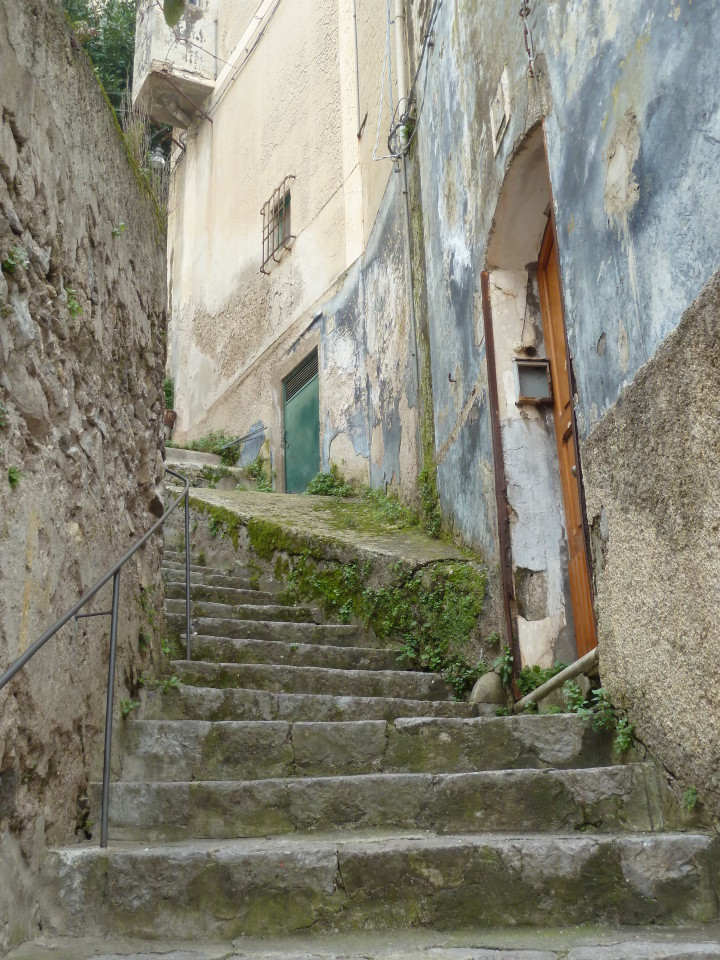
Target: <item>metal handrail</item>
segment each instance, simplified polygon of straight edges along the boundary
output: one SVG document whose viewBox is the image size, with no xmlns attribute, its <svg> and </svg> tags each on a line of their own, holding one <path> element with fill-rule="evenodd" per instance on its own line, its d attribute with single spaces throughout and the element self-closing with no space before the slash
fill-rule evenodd
<svg viewBox="0 0 720 960">
<path fill-rule="evenodd" d="M 223 451 L 231 447 L 260 437 L 265 435 L 265 427 L 258 428 L 244 435 L 234 439 L 218 448 Z"/>
<path fill-rule="evenodd" d="M 119 601 L 120 570 L 147 542 L 183 500 L 185 505 L 185 558 L 186 626 L 186 659 L 190 661 L 191 614 L 189 512 L 189 479 L 166 467 L 165 472 L 184 482 L 184 490 L 164 514 L 83 596 L 72 608 L 43 633 L 0 677 L 0 691 L 41 648 L 98 593 L 101 588 L 112 578 L 113 582 L 112 610 L 89 615 L 83 613 L 78 616 L 111 616 L 110 645 L 106 707 L 101 822 L 101 847 L 107 847 L 111 744 L 112 740 L 112 724 Z"/>
</svg>

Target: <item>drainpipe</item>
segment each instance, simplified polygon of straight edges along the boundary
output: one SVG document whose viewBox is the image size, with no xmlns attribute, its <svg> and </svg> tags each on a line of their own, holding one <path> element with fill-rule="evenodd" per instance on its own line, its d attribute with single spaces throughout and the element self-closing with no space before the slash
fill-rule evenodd
<svg viewBox="0 0 720 960">
<path fill-rule="evenodd" d="M 358 138 L 360 135 L 361 114 L 360 95 L 359 51 L 358 40 L 357 11 L 357 0 L 353 0 L 353 17 L 354 31 L 355 53 L 356 90 L 356 106 L 357 118 L 356 127 Z"/>
<path fill-rule="evenodd" d="M 398 105 L 397 114 L 399 118 L 407 108 L 407 93 L 406 48 L 405 0 L 395 0 L 395 31 Z M 404 137 L 401 131 L 401 138 L 404 143 Z"/>
</svg>

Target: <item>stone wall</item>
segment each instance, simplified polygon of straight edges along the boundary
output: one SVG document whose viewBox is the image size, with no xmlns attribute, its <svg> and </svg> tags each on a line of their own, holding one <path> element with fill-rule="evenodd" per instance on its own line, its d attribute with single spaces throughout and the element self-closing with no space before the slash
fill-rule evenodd
<svg viewBox="0 0 720 960">
<path fill-rule="evenodd" d="M 0 670 L 8 666 L 107 569 L 162 512 L 161 387 L 165 355 L 165 263 L 162 219 L 129 161 L 121 134 L 86 56 L 66 24 L 61 4 L 44 0 L 0 6 L 0 59 L 3 77 L 0 128 L 0 626 Z M 100 756 L 107 671 L 108 624 L 107 618 L 69 623 L 0 694 L 0 952 L 34 931 L 32 870 L 46 842 L 72 841 L 81 814 L 88 768 Z M 127 697 L 141 672 L 150 673 L 161 652 L 148 619 L 161 600 L 159 572 L 161 542 L 158 538 L 123 569 L 116 697 Z M 108 585 L 88 609 L 107 610 L 112 590 Z"/>
<path fill-rule="evenodd" d="M 638 736 L 679 779 L 683 789 L 695 784 L 700 800 L 715 817 L 720 816 L 720 684 L 717 667 L 720 656 L 720 605 L 717 588 L 720 573 L 719 507 L 720 496 L 720 276 L 717 272 L 668 338 L 582 446 L 596 586 L 601 676 L 615 703 L 627 710 Z"/>
</svg>

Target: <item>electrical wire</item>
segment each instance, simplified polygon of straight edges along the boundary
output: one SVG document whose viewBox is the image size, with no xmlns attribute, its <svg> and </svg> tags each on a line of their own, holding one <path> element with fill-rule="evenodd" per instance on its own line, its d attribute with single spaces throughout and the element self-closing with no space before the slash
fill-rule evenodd
<svg viewBox="0 0 720 960">
<path fill-rule="evenodd" d="M 385 77 L 385 68 L 388 67 L 388 74 L 390 97 L 390 111 L 391 123 L 396 110 L 393 106 L 392 81 L 391 17 L 390 6 L 391 0 L 386 0 L 386 12 L 387 18 L 385 50 L 381 75 L 381 84 L 378 119 L 375 142 L 372 153 L 372 160 L 376 161 L 388 159 L 396 160 L 395 156 L 377 156 L 385 97 L 384 93 Z"/>
<path fill-rule="evenodd" d="M 388 157 L 376 159 L 391 159 L 396 162 L 407 152 L 417 133 L 419 121 L 425 103 L 428 77 L 428 65 L 425 59 L 426 54 L 432 43 L 432 35 L 443 0 L 435 0 L 428 18 L 416 70 L 406 98 L 404 109 L 400 113 L 400 102 L 391 117 L 391 123 L 387 141 L 389 153 Z M 398 135 L 412 119 L 411 115 L 416 103 L 416 90 L 423 63 L 425 68 L 422 90 L 422 99 L 417 109 L 411 134 L 405 139 Z"/>
</svg>

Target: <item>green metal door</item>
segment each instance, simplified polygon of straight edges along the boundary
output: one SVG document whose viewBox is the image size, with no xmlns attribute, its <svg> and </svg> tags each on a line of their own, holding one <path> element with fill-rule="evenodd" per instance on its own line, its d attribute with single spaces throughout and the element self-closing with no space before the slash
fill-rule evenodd
<svg viewBox="0 0 720 960">
<path fill-rule="evenodd" d="M 299 493 L 305 490 L 309 481 L 320 471 L 319 385 L 318 376 L 318 360 L 316 351 L 289 376 L 284 383 L 285 472 L 286 478 L 286 492 Z"/>
</svg>

